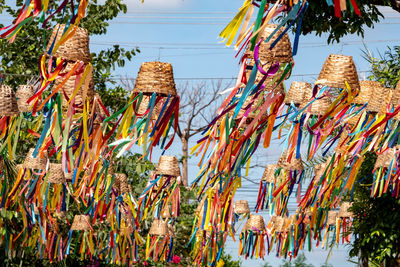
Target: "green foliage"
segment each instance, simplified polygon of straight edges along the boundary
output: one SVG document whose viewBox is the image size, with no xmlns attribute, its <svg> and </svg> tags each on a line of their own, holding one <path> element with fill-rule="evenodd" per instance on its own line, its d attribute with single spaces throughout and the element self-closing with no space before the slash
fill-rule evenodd
<svg viewBox="0 0 400 267">
<path fill-rule="evenodd" d="M 367 258 L 372 262 L 377 264 L 386 263 L 386 266 L 395 266 L 400 256 L 400 199 L 397 199 L 388 194 L 378 198 L 370 198 L 370 187 L 373 179 L 372 172 L 376 158 L 376 154 L 368 153 L 360 169 L 357 179 L 359 183 L 356 187 L 354 193 L 354 199 L 353 206 L 351 210 L 354 214 L 353 222 L 351 231 L 355 236 L 355 240 L 351 245 L 350 256 L 354 257 L 361 256 L 363 258 Z"/>
<path fill-rule="evenodd" d="M 285 260 L 283 262 L 280 266 L 281 267 L 313 267 L 313 265 L 306 262 L 307 261 L 305 256 L 304 253 L 302 253 L 298 255 L 295 260 L 291 261 Z"/>
<path fill-rule="evenodd" d="M 369 79 L 381 82 L 384 86 L 394 88 L 400 80 L 400 46 L 395 46 L 391 49 L 389 46 L 387 51 L 385 51 L 383 55 L 379 54 L 379 58 L 373 56 L 371 52 L 367 50 L 363 51 L 365 59 L 370 63 L 371 67 L 371 74 L 369 77 Z"/>
<path fill-rule="evenodd" d="M 347 11 L 342 12 L 342 18 L 335 17 L 333 6 L 328 6 L 326 1 L 314 0 L 308 0 L 309 6 L 304 16 L 301 29 L 301 33 L 304 35 L 314 33 L 320 37 L 323 33 L 328 33 L 328 43 L 335 42 L 339 42 L 342 37 L 348 34 L 355 34 L 364 36 L 365 25 L 370 28 L 372 27 L 384 17 L 377 7 L 377 5 L 381 5 L 390 6 L 390 0 L 371 1 L 369 0 L 356 0 L 357 4 L 361 12 L 362 16 L 358 16 L 351 10 L 349 2 L 347 0 Z"/>
</svg>

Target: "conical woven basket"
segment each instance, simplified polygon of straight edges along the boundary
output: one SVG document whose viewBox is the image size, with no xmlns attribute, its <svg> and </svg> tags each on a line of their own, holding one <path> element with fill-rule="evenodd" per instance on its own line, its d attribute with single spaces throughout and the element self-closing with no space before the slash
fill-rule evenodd
<svg viewBox="0 0 400 267">
<path fill-rule="evenodd" d="M 360 88 L 358 76 L 356 67 L 351 56 L 347 56 L 341 55 L 331 54 L 326 60 L 322 68 L 318 78 L 314 84 L 337 88 L 346 88 L 345 81 L 349 84 L 352 89 L 359 90 Z"/>
<path fill-rule="evenodd" d="M 142 100 L 138 108 L 137 113 L 140 115 L 144 114 L 147 110 L 150 102 L 151 95 L 144 95 Z M 152 113 L 152 117 L 155 118 L 159 115 L 162 108 L 162 106 L 158 105 L 161 103 L 156 103 L 158 104 L 154 106 Z"/>
<path fill-rule="evenodd" d="M 346 217 L 347 218 L 353 217 L 353 213 L 348 210 L 351 208 L 352 204 L 351 202 L 343 202 L 340 207 L 339 211 L 339 215 L 338 216 L 342 218 Z"/>
<path fill-rule="evenodd" d="M 280 78 L 275 75 L 273 76 L 268 76 L 263 83 L 265 86 L 263 90 L 269 92 L 274 91 L 275 93 L 279 93 L 283 94 L 285 91 L 284 87 L 283 82 L 276 86 L 277 83 L 279 79 Z M 247 81 L 249 79 L 252 71 L 253 66 L 255 65 L 255 61 L 251 60 L 245 72 Z M 263 78 L 264 76 L 261 72 L 257 70 L 256 78 L 254 84 L 259 84 Z M 267 71 L 274 63 L 269 62 L 269 63 L 263 65 L 263 69 Z"/>
<path fill-rule="evenodd" d="M 28 104 L 28 100 L 34 95 L 35 91 L 34 87 L 30 85 L 20 85 L 17 90 L 16 93 L 17 102 L 18 108 L 20 112 L 29 112 L 30 110 L 30 104 Z"/>
<path fill-rule="evenodd" d="M 316 99 L 311 105 L 310 110 L 308 106 L 307 109 L 304 111 L 308 111 L 313 115 L 319 115 L 317 116 L 323 115 L 327 112 L 332 102 L 331 101 L 327 96 L 323 96 L 323 97 Z M 300 106 L 300 109 L 302 109 L 307 105 L 309 101 L 308 102 L 305 98 Z"/>
<path fill-rule="evenodd" d="M 62 44 L 61 44 L 57 50 L 54 54 L 55 57 L 60 57 L 70 61 L 82 61 L 86 63 L 90 62 L 91 60 L 89 46 L 89 35 L 86 29 L 80 27 L 76 27 L 76 30 L 74 34 Z M 49 51 L 54 39 L 56 38 L 54 45 L 59 41 L 63 33 L 65 28 L 65 24 L 57 24 L 53 30 L 47 46 L 45 51 Z"/>
<path fill-rule="evenodd" d="M 49 171 L 48 183 L 59 184 L 65 183 L 66 181 L 63 170 L 62 165 L 63 164 L 54 163 L 50 163 L 48 173 Z"/>
<path fill-rule="evenodd" d="M 169 232 L 168 231 L 168 226 L 167 222 L 166 222 L 162 220 L 155 219 L 152 224 L 149 233 L 150 235 L 163 236 L 168 236 Z"/>
<path fill-rule="evenodd" d="M 381 83 L 376 83 L 376 86 L 375 86 L 373 91 L 370 96 L 366 110 L 373 113 L 377 113 L 386 108 L 386 104 L 388 104 L 390 100 L 390 96 L 391 92 L 390 88 L 387 88 L 380 84 Z"/>
<path fill-rule="evenodd" d="M 302 171 L 304 168 L 302 162 L 301 156 L 297 159 L 293 153 L 293 155 L 290 162 L 288 162 L 288 158 L 286 153 L 285 151 L 279 159 L 278 158 L 277 168 L 283 168 L 287 170 L 298 171 Z"/>
<path fill-rule="evenodd" d="M 24 167 L 30 169 L 39 169 L 44 170 L 46 167 L 48 158 L 47 157 L 47 153 L 42 157 L 38 154 L 36 158 L 33 158 L 32 155 L 35 149 L 31 148 L 28 153 L 25 159 L 24 163 Z"/>
<path fill-rule="evenodd" d="M 262 231 L 266 230 L 265 222 L 262 216 L 260 215 L 250 215 L 250 217 L 247 221 L 242 231 L 253 230 Z"/>
<path fill-rule="evenodd" d="M 115 173 L 115 178 L 114 182 L 117 189 L 120 194 L 128 193 L 132 190 L 131 189 L 128 182 L 126 174 L 120 173 Z"/>
<path fill-rule="evenodd" d="M 178 159 L 174 156 L 161 156 L 158 164 L 155 171 L 157 175 L 168 175 L 176 177 L 181 176 L 180 170 L 179 163 Z"/>
<path fill-rule="evenodd" d="M 268 164 L 265 169 L 262 177 L 262 181 L 265 181 L 269 183 L 273 183 L 274 181 L 274 177 L 275 171 L 277 167 L 277 165 L 275 164 Z"/>
<path fill-rule="evenodd" d="M 375 88 L 383 86 L 381 84 L 381 83 L 373 81 L 360 81 L 360 91 L 359 91 L 357 96 L 353 99 L 352 103 L 359 105 L 363 105 L 368 102 L 371 96 L 371 95 L 375 90 Z"/>
<path fill-rule="evenodd" d="M 168 236 L 171 238 L 175 238 L 175 232 L 174 228 L 172 224 L 168 224 Z"/>
<path fill-rule="evenodd" d="M 286 32 L 283 36 L 278 42 L 273 49 L 270 49 L 271 44 L 279 37 L 283 30 L 282 26 L 266 44 L 264 40 L 269 37 L 278 26 L 279 25 L 273 24 L 268 24 L 264 30 L 261 34 L 261 39 L 263 39 L 260 45 L 259 50 L 259 59 L 263 62 L 273 62 L 288 63 L 293 60 L 292 55 L 292 49 L 290 39 L 288 34 Z M 246 52 L 249 58 L 253 59 L 253 52 L 249 50 L 250 46 Z"/>
<path fill-rule="evenodd" d="M 75 96 L 75 104 L 80 106 L 83 105 L 83 101 L 88 98 L 90 103 L 92 103 L 94 96 L 94 85 L 93 78 L 91 70 L 86 77 L 78 92 Z M 64 108 L 67 105 L 68 101 L 63 92 L 70 98 L 75 90 L 76 80 L 77 80 L 77 76 L 73 74 L 66 82 L 59 91 L 63 96 L 63 104 Z M 75 64 L 75 62 L 68 62 L 64 70 L 65 74 L 66 73 L 70 72 Z M 62 83 L 65 78 L 56 79 L 53 87 L 55 88 Z"/>
<path fill-rule="evenodd" d="M 74 179 L 73 178 L 74 173 L 72 172 L 68 172 L 70 173 L 64 173 L 64 175 L 66 182 L 70 182 Z"/>
<path fill-rule="evenodd" d="M 91 229 L 90 216 L 88 215 L 75 215 L 74 218 L 71 228 L 71 230 L 76 231 L 90 231 Z"/>
<path fill-rule="evenodd" d="M 306 82 L 301 82 L 293 81 L 284 100 L 285 104 L 289 105 L 292 103 L 297 106 L 305 102 L 309 102 L 307 101 L 312 97 L 312 93 L 313 89 L 311 84 Z"/>
<path fill-rule="evenodd" d="M 384 167 L 388 168 L 389 167 L 392 160 L 396 158 L 396 154 L 398 151 L 398 149 L 394 148 L 390 148 L 383 153 L 379 155 L 378 155 L 377 159 L 375 163 L 375 168 Z"/>
<path fill-rule="evenodd" d="M 234 213 L 239 214 L 249 214 L 250 212 L 249 205 L 247 200 L 239 200 L 235 202 L 234 209 Z"/>
<path fill-rule="evenodd" d="M 133 92 L 142 92 L 147 94 L 151 94 L 154 92 L 160 95 L 168 96 L 169 94 L 174 96 L 177 95 L 176 87 L 173 75 L 173 69 L 171 63 L 155 62 L 144 62 L 141 66 L 138 74 Z"/>
<path fill-rule="evenodd" d="M 15 94 L 13 90 L 10 86 L 4 85 L 0 85 L 0 116 L 13 116 L 18 114 L 19 113 L 18 109 L 17 100 Z"/>
<path fill-rule="evenodd" d="M 338 212 L 330 210 L 329 212 L 328 210 L 328 214 L 327 225 L 336 225 L 336 219 L 338 216 Z"/>
<path fill-rule="evenodd" d="M 391 100 L 391 104 L 395 106 L 396 108 L 399 104 L 400 106 L 400 81 L 399 81 L 396 86 L 394 90 L 393 91 L 392 97 Z"/>
</svg>

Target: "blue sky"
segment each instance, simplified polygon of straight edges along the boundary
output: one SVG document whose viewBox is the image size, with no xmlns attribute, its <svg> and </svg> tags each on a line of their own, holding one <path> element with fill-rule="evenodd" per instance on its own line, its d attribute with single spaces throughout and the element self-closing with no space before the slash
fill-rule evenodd
<svg viewBox="0 0 400 267">
<path fill-rule="evenodd" d="M 106 35 L 91 38 L 91 49 L 95 51 L 117 43 L 127 48 L 138 46 L 142 52 L 123 68 L 117 69 L 114 75 L 135 78 L 142 62 L 157 60 L 172 63 L 178 86 L 188 78 L 194 83 L 203 78 L 225 78 L 227 83 L 232 78 L 236 77 L 239 68 L 238 60 L 233 57 L 237 53 L 232 49 L 224 46 L 217 37 L 219 33 L 235 14 L 241 5 L 243 0 L 146 0 L 143 5 L 140 0 L 125 1 L 129 6 L 128 13 L 120 16 L 112 22 Z M 298 55 L 295 58 L 295 65 L 292 77 L 286 83 L 287 87 L 293 80 L 314 82 L 327 56 L 332 53 L 348 55 L 352 55 L 362 80 L 366 77 L 369 66 L 362 57 L 363 41 L 373 53 L 385 50 L 387 46 L 399 44 L 400 39 L 398 35 L 400 23 L 400 15 L 389 8 L 383 8 L 382 12 L 388 17 L 372 29 L 366 29 L 364 38 L 354 35 L 346 36 L 341 43 L 328 45 L 326 41 L 326 35 L 319 37 L 311 35 L 301 37 Z M 275 141 L 269 150 L 259 148 L 253 159 L 261 165 L 275 163 L 280 154 L 279 141 Z M 254 207 L 258 186 L 244 179 L 243 185 L 236 195 L 236 199 L 246 199 Z M 346 260 L 348 247 L 341 246 L 333 251 L 329 262 L 335 266 L 354 266 Z M 327 251 L 314 248 L 311 253 L 306 253 L 308 260 L 317 266 L 323 263 L 328 255 Z M 189 180 L 193 180 L 198 170 L 195 165 L 199 159 L 193 158 L 189 161 Z M 238 242 L 227 241 L 226 250 L 237 258 Z M 255 181 L 260 179 L 263 168 L 256 168 L 251 170 L 249 178 Z M 180 155 L 180 142 L 176 141 L 174 145 L 167 154 Z M 278 265 L 280 261 L 272 254 L 264 260 L 274 266 Z M 243 262 L 244 266 L 261 266 L 263 261 L 248 260 Z M 153 162 L 158 160 L 159 154 L 156 150 L 153 156 Z M 197 138 L 193 138 L 191 142 L 192 146 Z"/>
</svg>

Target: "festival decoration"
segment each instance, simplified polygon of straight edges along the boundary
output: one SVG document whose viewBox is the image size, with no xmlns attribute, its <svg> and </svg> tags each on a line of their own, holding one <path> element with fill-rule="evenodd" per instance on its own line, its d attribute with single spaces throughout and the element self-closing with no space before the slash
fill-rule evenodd
<svg viewBox="0 0 400 267">
<path fill-rule="evenodd" d="M 32 85 L 26 84 L 28 85 L 20 85 L 17 90 L 16 93 L 17 102 L 18 108 L 20 112 L 29 112 L 31 109 L 29 104 L 28 103 L 29 99 L 34 95 L 35 91 L 34 87 Z"/>
<path fill-rule="evenodd" d="M 247 260 L 248 257 L 252 258 L 254 257 L 263 259 L 266 251 L 265 249 L 265 245 L 266 229 L 264 220 L 262 216 L 258 215 L 250 215 L 250 217 L 246 223 L 240 235 L 239 255 L 244 255 Z"/>
<path fill-rule="evenodd" d="M 14 116 L 19 114 L 18 109 L 17 100 L 15 94 L 13 90 L 10 86 L 4 85 L 0 85 L 0 116 L 10 116 L 8 117 Z"/>
</svg>

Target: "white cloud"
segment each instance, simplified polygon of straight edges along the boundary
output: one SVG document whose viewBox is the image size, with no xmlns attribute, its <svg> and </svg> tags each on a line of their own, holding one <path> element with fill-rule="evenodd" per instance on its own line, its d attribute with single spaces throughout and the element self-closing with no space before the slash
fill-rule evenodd
<svg viewBox="0 0 400 267">
<path fill-rule="evenodd" d="M 182 6 L 189 0 L 144 0 L 144 3 L 142 3 L 142 0 L 125 0 L 127 1 L 123 1 L 128 5 L 129 8 L 140 8 L 138 7 L 145 8 L 160 8 L 164 9 L 167 8 L 175 8 L 181 6 Z"/>
</svg>

